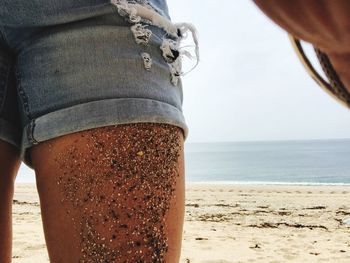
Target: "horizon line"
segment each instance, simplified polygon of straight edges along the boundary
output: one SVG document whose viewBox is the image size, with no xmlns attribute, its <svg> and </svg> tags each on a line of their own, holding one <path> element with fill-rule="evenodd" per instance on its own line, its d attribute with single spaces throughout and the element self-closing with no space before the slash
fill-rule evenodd
<svg viewBox="0 0 350 263">
<path fill-rule="evenodd" d="M 206 141 L 190 142 L 186 142 L 184 143 L 191 144 L 210 143 L 231 143 L 250 142 L 274 142 L 299 141 L 321 141 L 340 140 L 350 140 L 350 138 L 319 138 L 317 139 L 271 139 L 265 140 L 261 139 L 255 140 L 241 140 L 223 141 Z"/>
</svg>

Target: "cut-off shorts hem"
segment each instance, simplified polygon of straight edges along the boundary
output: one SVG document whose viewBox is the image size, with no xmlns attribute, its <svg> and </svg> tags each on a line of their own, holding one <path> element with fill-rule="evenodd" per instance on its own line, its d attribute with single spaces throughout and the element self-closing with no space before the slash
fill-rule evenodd
<svg viewBox="0 0 350 263">
<path fill-rule="evenodd" d="M 33 120 L 24 128 L 20 152 L 20 159 L 27 165 L 34 170 L 28 149 L 32 146 L 44 141 L 68 134 L 90 129 L 101 127 L 121 124 L 142 123 L 148 122 L 151 123 L 159 123 L 170 124 L 182 128 L 185 141 L 189 131 L 183 114 L 179 109 L 167 103 L 151 99 L 141 98 L 115 98 L 88 102 L 76 105 L 46 114 Z"/>
</svg>

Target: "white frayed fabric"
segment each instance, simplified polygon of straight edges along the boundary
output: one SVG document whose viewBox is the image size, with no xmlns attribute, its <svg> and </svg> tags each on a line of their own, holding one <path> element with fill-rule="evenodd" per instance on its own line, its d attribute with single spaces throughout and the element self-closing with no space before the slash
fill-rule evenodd
<svg viewBox="0 0 350 263">
<path fill-rule="evenodd" d="M 157 26 L 163 29 L 170 35 L 174 37 L 179 37 L 179 31 L 181 39 L 187 38 L 189 31 L 192 35 L 192 38 L 194 42 L 195 46 L 195 52 L 196 64 L 187 72 L 181 74 L 182 76 L 189 73 L 195 68 L 196 68 L 199 63 L 200 56 L 199 53 L 199 46 L 198 33 L 196 29 L 193 24 L 187 23 L 178 23 L 174 24 L 170 21 L 153 10 L 137 4 L 135 4 L 135 8 L 139 16 L 150 21 L 151 21 L 152 25 Z M 183 52 L 187 54 L 189 53 Z"/>
<path fill-rule="evenodd" d="M 147 45 L 151 37 L 152 33 L 153 32 L 145 27 L 148 25 L 143 25 L 139 23 L 135 24 L 136 25 L 131 26 L 131 30 L 133 33 L 137 44 L 142 44 Z"/>
<path fill-rule="evenodd" d="M 199 63 L 200 58 L 199 51 L 199 46 L 198 33 L 194 25 L 187 23 L 173 23 L 165 17 L 161 15 L 148 5 L 146 0 L 112 0 L 111 3 L 117 6 L 119 14 L 127 18 L 130 22 L 137 23 L 143 22 L 163 29 L 168 35 L 178 40 L 176 41 L 164 38 L 161 47 L 164 59 L 167 61 L 171 69 L 172 76 L 176 78 L 173 82 L 177 82 L 178 76 L 184 76 L 196 68 Z M 194 58 L 191 53 L 180 46 L 180 42 L 188 37 L 189 32 L 191 33 L 193 41 L 195 45 L 195 55 L 196 63 L 190 70 L 185 73 L 181 72 L 181 64 L 180 57 L 187 57 L 191 59 Z M 140 44 L 147 44 L 150 36 L 150 34 L 145 27 L 138 25 L 134 25 L 131 29 L 134 34 L 136 42 Z M 173 52 L 178 52 L 178 56 L 176 58 Z"/>
<path fill-rule="evenodd" d="M 170 69 L 171 77 L 171 82 L 176 86 L 177 86 L 179 79 L 181 75 L 182 62 L 181 59 L 177 58 L 173 63 L 168 63 Z"/>
<path fill-rule="evenodd" d="M 171 39 L 165 39 L 167 38 L 163 39 L 162 45 L 160 47 L 161 51 L 162 49 L 162 54 L 164 58 L 168 63 L 172 63 L 177 57 L 175 56 L 173 51 L 175 50 L 179 50 L 179 42 L 177 42 Z"/>
<path fill-rule="evenodd" d="M 193 25 L 189 23 L 176 23 L 175 25 L 180 31 L 183 39 L 186 38 L 187 38 L 188 32 L 188 31 L 191 32 L 193 41 L 194 41 L 195 47 L 195 53 L 196 63 L 190 70 L 185 73 L 180 74 L 183 76 L 189 73 L 197 67 L 199 63 L 200 58 L 199 49 L 199 42 L 198 33 L 194 25 Z M 180 48 L 180 52 L 182 56 L 183 55 L 190 58 L 194 58 L 193 57 L 189 52 L 185 50 L 181 50 L 183 48 Z"/>
<path fill-rule="evenodd" d="M 121 16 L 126 17 L 131 21 L 129 22 L 137 23 L 141 21 L 141 17 L 138 15 L 137 14 L 137 10 L 136 10 L 133 5 L 135 4 L 130 4 L 125 0 L 111 0 L 111 3 L 115 5 L 117 7 L 118 11 L 118 12 Z"/>
<path fill-rule="evenodd" d="M 152 61 L 151 57 L 149 53 L 144 52 L 144 53 L 141 54 L 142 57 L 144 62 L 144 66 L 146 70 L 150 70 L 152 66 Z"/>
</svg>

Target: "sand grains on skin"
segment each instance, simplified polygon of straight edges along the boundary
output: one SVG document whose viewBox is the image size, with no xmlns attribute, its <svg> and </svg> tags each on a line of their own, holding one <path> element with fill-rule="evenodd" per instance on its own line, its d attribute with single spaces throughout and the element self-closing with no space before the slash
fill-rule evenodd
<svg viewBox="0 0 350 263">
<path fill-rule="evenodd" d="M 166 235 L 165 215 L 169 209 L 170 203 L 175 187 L 176 179 L 179 175 L 178 166 L 178 159 L 180 155 L 181 145 L 179 139 L 178 127 L 164 124 L 142 123 L 123 125 L 111 126 L 81 134 L 81 139 L 75 141 L 76 144 L 86 144 L 85 149 L 71 145 L 62 151 L 55 160 L 59 168 L 57 182 L 62 194 L 62 202 L 67 208 L 66 212 L 72 217 L 72 222 L 80 237 L 81 256 L 80 263 L 111 262 L 165 262 L 165 254 L 168 249 L 168 241 Z"/>
</svg>

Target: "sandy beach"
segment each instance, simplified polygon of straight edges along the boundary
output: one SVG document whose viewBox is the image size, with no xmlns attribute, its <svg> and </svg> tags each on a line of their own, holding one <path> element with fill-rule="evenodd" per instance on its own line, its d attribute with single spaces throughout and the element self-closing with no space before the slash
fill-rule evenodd
<svg viewBox="0 0 350 263">
<path fill-rule="evenodd" d="M 206 263 L 251 262 L 268 263 L 291 262 L 327 262 L 346 263 L 350 262 L 350 225 L 344 223 L 345 219 L 350 219 L 350 187 L 342 186 L 297 186 L 275 185 L 241 185 L 187 184 L 186 199 L 186 214 L 181 262 L 187 263 L 200 262 Z M 16 184 L 15 194 L 13 204 L 13 223 L 14 227 L 13 256 L 13 263 L 34 263 L 49 262 L 46 250 L 40 215 L 40 207 L 35 184 Z"/>
</svg>

